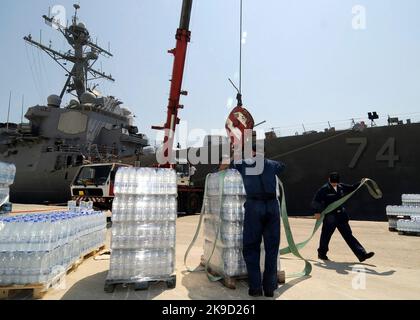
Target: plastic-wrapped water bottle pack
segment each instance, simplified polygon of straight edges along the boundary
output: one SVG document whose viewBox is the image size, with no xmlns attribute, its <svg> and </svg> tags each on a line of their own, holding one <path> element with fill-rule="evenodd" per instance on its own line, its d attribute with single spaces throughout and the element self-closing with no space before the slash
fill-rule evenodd
<svg viewBox="0 0 420 320">
<path fill-rule="evenodd" d="M 411 216 L 411 220 L 405 219 L 406 220 L 402 219 L 397 221 L 397 230 L 400 231 L 407 232 L 411 232 L 420 233 L 420 215 L 418 216 Z"/>
<path fill-rule="evenodd" d="M 204 234 L 205 240 L 203 257 L 206 262 L 210 259 L 209 264 L 210 268 L 225 276 L 241 276 L 247 274 L 246 267 L 242 254 L 243 226 L 244 215 L 245 191 L 243 185 L 242 178 L 237 170 L 226 170 L 225 172 L 210 174 L 207 179 L 204 212 Z"/>
<path fill-rule="evenodd" d="M 16 172 L 16 168 L 14 164 L 5 163 L 0 161 L 0 214 L 10 213 L 11 209 L 11 205 L 9 201 L 10 185 L 13 184 Z"/>
<path fill-rule="evenodd" d="M 242 254 L 243 242 L 244 204 L 246 200 L 246 194 L 241 176 L 237 170 L 226 170 L 225 172 L 221 172 L 209 175 L 207 179 L 206 193 L 204 200 L 204 235 L 205 239 L 204 248 L 204 262 L 208 262 L 209 267 L 221 275 L 230 277 L 243 276 L 247 275 L 246 265 Z M 265 254 L 262 245 L 261 258 L 263 264 Z"/>
<path fill-rule="evenodd" d="M 7 216 L 0 218 L 0 285 L 46 283 L 63 272 L 82 256 L 100 247 L 105 243 L 106 229 L 106 215 L 102 212 L 80 209 L 74 210 L 37 214 L 29 214 L 11 217 Z"/>
<path fill-rule="evenodd" d="M 389 226 L 390 230 L 394 230 L 412 232 L 420 232 L 419 228 L 416 224 L 417 219 L 420 218 L 420 195 L 416 194 L 403 194 L 401 198 L 402 198 L 402 206 L 397 206 L 395 205 L 386 207 L 386 213 L 388 218 Z"/>
<path fill-rule="evenodd" d="M 418 194 L 403 194 L 402 197 L 402 204 L 403 206 L 416 207 L 420 208 L 420 195 Z"/>
<path fill-rule="evenodd" d="M 116 196 L 113 203 L 112 215 L 113 219 L 111 246 L 112 251 L 110 269 L 106 280 L 120 282 L 159 280 L 170 277 L 175 272 L 175 252 L 177 205 L 177 180 L 176 171 L 169 169 L 139 168 L 120 168 L 116 175 L 115 188 Z"/>
<path fill-rule="evenodd" d="M 387 216 L 415 216 L 420 215 L 420 206 L 406 206 L 402 205 L 404 206 L 387 206 L 386 209 Z"/>
<path fill-rule="evenodd" d="M 113 250 L 112 255 L 108 280 L 120 280 L 137 281 L 157 279 L 156 280 L 167 278 L 174 272 L 175 258 L 175 251 L 172 249 L 126 249 L 124 250 Z"/>
<path fill-rule="evenodd" d="M 211 255 L 211 260 L 208 266 L 213 270 L 217 271 L 221 275 L 230 277 L 241 276 L 246 276 L 247 272 L 246 265 L 242 253 L 242 246 L 230 247 L 224 247 L 220 245 L 216 244 L 216 247 L 212 255 L 214 241 L 210 241 L 206 239 L 204 245 L 204 258 L 207 262 Z"/>
</svg>

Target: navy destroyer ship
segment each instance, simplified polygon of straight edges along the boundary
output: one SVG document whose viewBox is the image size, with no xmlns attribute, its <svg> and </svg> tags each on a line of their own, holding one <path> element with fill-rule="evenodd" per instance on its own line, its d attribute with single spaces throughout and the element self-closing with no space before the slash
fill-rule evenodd
<svg viewBox="0 0 420 320">
<path fill-rule="evenodd" d="M 112 57 L 111 53 L 92 42 L 90 34 L 85 24 L 79 21 L 78 15 L 79 5 L 74 5 L 75 13 L 69 26 L 63 26 L 54 17 L 43 16 L 46 23 L 55 27 L 63 36 L 71 48 L 67 53 L 58 51 L 33 39 L 31 35 L 24 37 L 26 42 L 43 51 L 65 70 L 67 78 L 60 94 L 49 96 L 45 105 L 37 105 L 29 108 L 24 116 L 30 123 L 0 123 L 0 161 L 15 163 L 17 170 L 15 182 L 11 188 L 11 201 L 19 203 L 63 203 L 70 199 L 70 184 L 80 166 L 87 163 L 123 162 L 127 159 L 133 160 L 142 153 L 144 147 L 148 145 L 148 138 L 138 132 L 138 128 L 134 125 L 134 115 L 114 96 L 102 96 L 92 81 L 99 79 L 115 81 L 112 76 L 94 68 L 95 64 L 101 56 Z M 67 104 L 63 104 L 64 95 L 71 95 L 75 97 Z"/>
<path fill-rule="evenodd" d="M 265 139 L 265 154 L 267 158 L 284 162 L 287 168 L 282 178 L 286 191 L 286 197 L 289 214 L 293 216 L 307 216 L 313 214 L 311 204 L 314 194 L 322 185 L 326 183 L 330 172 L 335 171 L 340 172 L 344 183 L 355 183 L 366 177 L 375 180 L 383 191 L 383 198 L 379 200 L 372 199 L 366 190 L 359 191 L 347 204 L 348 211 L 352 219 L 361 220 L 386 221 L 386 206 L 392 204 L 401 204 L 401 194 L 420 194 L 420 148 L 418 142 L 420 135 L 420 123 L 412 122 L 409 118 L 405 121 L 395 118 L 388 118 L 388 125 L 379 126 L 373 125 L 367 126 L 364 122 L 358 123 L 349 123 L 348 129 L 338 130 L 334 128 L 328 128 L 321 132 L 312 131 L 294 135 L 280 137 L 273 131 L 267 132 Z M 201 148 L 191 148 L 188 152 L 199 155 L 203 152 L 209 155 L 208 162 L 212 157 L 212 153 L 221 154 L 227 148 L 222 145 L 228 143 L 226 137 L 217 137 L 211 141 L 208 137 Z M 205 178 L 208 173 L 217 170 L 218 165 L 197 165 L 195 174 L 190 178 L 196 186 L 204 186 Z"/>
<path fill-rule="evenodd" d="M 267 132 L 264 141 L 266 158 L 283 161 L 287 167 L 282 177 L 285 188 L 288 212 L 293 216 L 308 216 L 313 214 L 311 203 L 315 193 L 322 185 L 326 183 L 330 172 L 336 171 L 340 172 L 344 183 L 355 183 L 366 177 L 375 180 L 383 192 L 383 198 L 375 201 L 364 188 L 346 203 L 351 219 L 358 220 L 386 221 L 386 206 L 392 204 L 401 204 L 401 194 L 420 194 L 420 148 L 417 140 L 420 136 L 420 123 L 413 122 L 409 119 L 403 120 L 388 117 L 388 125 L 377 126 L 374 122 L 377 114 L 371 112 L 372 124 L 368 126 L 363 121 L 358 123 L 350 120 L 347 129 L 337 130 L 331 126 L 321 132 L 311 131 L 289 136 L 279 136 L 274 130 Z M 212 159 L 218 159 L 222 156 L 229 157 L 225 152 L 229 149 L 227 137 L 219 136 L 207 136 L 201 148 L 190 148 L 176 151 L 181 153 L 192 155 L 210 163 Z M 194 164 L 195 173 L 190 179 L 195 186 L 203 188 L 207 174 L 218 170 L 218 164 Z M 156 161 L 156 156 L 152 155 L 142 156 L 142 164 L 151 164 Z"/>
</svg>

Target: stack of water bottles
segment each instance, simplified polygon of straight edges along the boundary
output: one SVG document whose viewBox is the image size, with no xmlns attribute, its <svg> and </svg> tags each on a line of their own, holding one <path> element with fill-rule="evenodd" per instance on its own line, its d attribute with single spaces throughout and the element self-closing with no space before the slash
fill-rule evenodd
<svg viewBox="0 0 420 320">
<path fill-rule="evenodd" d="M 16 168 L 14 164 L 5 163 L 0 161 L 0 214 L 10 213 L 12 207 L 9 201 L 10 185 L 13 184 L 16 172 Z"/>
<path fill-rule="evenodd" d="M 57 276 L 64 273 L 70 266 L 82 256 L 100 247 L 105 243 L 106 223 L 106 217 L 104 213 L 85 208 L 75 208 L 70 206 L 68 211 L 55 212 L 39 214 L 34 213 L 18 216 L 0 217 L 0 285 L 27 284 L 47 283 Z"/>
<path fill-rule="evenodd" d="M 177 207 L 177 180 L 176 171 L 169 169 L 141 168 L 120 168 L 116 174 L 115 187 L 115 196 L 112 213 L 113 221 L 111 247 L 112 251 L 110 269 L 107 281 L 126 282 L 156 280 L 163 280 L 171 276 L 175 270 L 175 250 Z"/>
<path fill-rule="evenodd" d="M 386 212 L 388 217 L 389 225 L 389 229 L 406 232 L 420 232 L 420 195 L 416 194 L 402 194 L 402 206 L 386 206 Z"/>
<path fill-rule="evenodd" d="M 207 181 L 206 192 L 204 200 L 204 234 L 205 238 L 204 249 L 204 262 L 209 261 L 209 267 L 221 275 L 230 277 L 239 276 L 245 276 L 247 272 L 245 263 L 243 259 L 242 250 L 244 211 L 244 204 L 246 195 L 241 175 L 235 170 L 225 170 L 227 171 L 208 175 Z"/>
<path fill-rule="evenodd" d="M 418 194 L 403 194 L 402 197 L 402 205 L 405 206 L 412 207 L 416 207 L 420 208 L 420 195 Z"/>
<path fill-rule="evenodd" d="M 397 230 L 400 231 L 405 232 L 420 233 L 420 215 L 415 215 L 417 216 L 411 216 L 410 220 L 403 220 L 405 219 L 399 220 L 397 222 Z"/>
</svg>

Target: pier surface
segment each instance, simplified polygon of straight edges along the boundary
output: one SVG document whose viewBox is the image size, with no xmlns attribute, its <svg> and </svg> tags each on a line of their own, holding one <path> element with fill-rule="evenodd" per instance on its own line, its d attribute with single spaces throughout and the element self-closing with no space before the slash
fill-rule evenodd
<svg viewBox="0 0 420 320">
<path fill-rule="evenodd" d="M 377 255 L 363 263 L 359 263 L 337 231 L 331 241 L 329 256 L 332 262 L 324 262 L 317 259 L 317 248 L 320 230 L 314 238 L 301 252 L 304 257 L 310 260 L 313 266 L 313 272 L 309 278 L 289 278 L 276 292 L 274 299 L 282 300 L 317 299 L 325 300 L 334 299 L 420 299 L 420 237 L 404 236 L 388 231 L 388 224 L 384 222 L 372 222 L 350 221 L 354 234 L 368 251 L 374 251 Z M 177 219 L 177 245 L 176 249 L 177 287 L 169 291 L 163 283 L 152 285 L 148 291 L 135 291 L 130 288 L 117 287 L 113 294 L 104 293 L 104 285 L 109 265 L 109 255 L 101 255 L 88 259 L 75 271 L 68 274 L 65 279 L 65 284 L 56 289 L 51 289 L 42 299 L 53 300 L 65 299 L 76 300 L 93 299 L 97 300 L 108 299 L 126 300 L 171 299 L 175 300 L 194 299 L 250 299 L 247 293 L 248 288 L 246 281 L 238 281 L 236 290 L 227 289 L 219 282 L 211 283 L 203 272 L 188 273 L 183 263 L 184 254 L 192 239 L 200 216 L 186 216 Z M 314 225 L 314 219 L 290 218 L 291 225 L 296 242 L 304 241 L 311 233 Z M 299 272 L 303 269 L 303 262 L 290 255 L 282 257 L 281 268 L 288 274 Z M 191 251 L 188 263 L 190 267 L 198 267 L 203 250 L 202 234 Z M 14 210 L 19 212 L 27 210 L 55 210 L 61 207 L 23 206 L 15 205 Z M 14 299 L 29 299 L 30 295 L 21 293 Z M 282 248 L 286 245 L 286 238 L 282 233 Z M 110 230 L 108 230 L 107 249 L 110 244 Z"/>
</svg>

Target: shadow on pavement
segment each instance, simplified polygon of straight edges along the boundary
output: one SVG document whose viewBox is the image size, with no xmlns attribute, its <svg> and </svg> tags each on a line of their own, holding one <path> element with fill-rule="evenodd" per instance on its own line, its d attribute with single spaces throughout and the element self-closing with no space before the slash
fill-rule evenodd
<svg viewBox="0 0 420 320">
<path fill-rule="evenodd" d="M 182 271 L 183 277 L 182 284 L 188 291 L 189 298 L 196 300 L 271 300 L 280 298 L 285 292 L 300 283 L 310 278 L 311 277 L 302 277 L 291 280 L 286 280 L 285 284 L 279 286 L 279 289 L 276 290 L 273 298 L 260 297 L 256 298 L 250 297 L 248 294 L 248 285 L 247 280 L 238 280 L 236 283 L 236 290 L 226 288 L 220 281 L 216 282 L 211 282 L 208 278 L 202 267 L 197 267 L 194 272 Z"/>
<path fill-rule="evenodd" d="M 328 270 L 335 270 L 339 274 L 347 275 L 348 274 L 358 272 L 363 270 L 364 273 L 373 275 L 378 276 L 391 276 L 397 271 L 393 270 L 383 272 L 379 272 L 371 268 L 376 266 L 369 264 L 349 262 L 341 262 L 325 261 L 323 262 L 315 262 L 314 265 Z"/>
<path fill-rule="evenodd" d="M 112 293 L 106 293 L 104 289 L 105 282 L 108 271 L 104 271 L 83 279 L 74 284 L 64 295 L 61 299 L 64 300 L 137 300 L 151 300 L 162 293 L 167 290 L 166 283 L 161 283 L 151 284 L 149 290 L 141 291 L 135 291 L 132 286 L 125 286 L 119 285 L 115 287 L 115 291 Z"/>
</svg>

